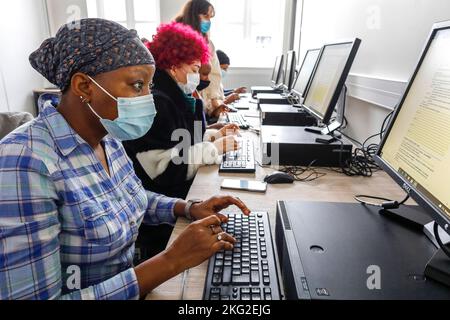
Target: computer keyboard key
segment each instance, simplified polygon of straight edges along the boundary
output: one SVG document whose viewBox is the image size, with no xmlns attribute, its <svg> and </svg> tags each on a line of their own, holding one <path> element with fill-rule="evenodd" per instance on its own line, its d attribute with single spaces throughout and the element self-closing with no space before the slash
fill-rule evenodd
<svg viewBox="0 0 450 320">
<path fill-rule="evenodd" d="M 215 274 L 214 276 L 213 274 L 213 278 L 212 281 L 213 285 L 220 285 L 222 283 L 222 279 L 221 275 L 219 275 Z"/>
<path fill-rule="evenodd" d="M 223 276 L 222 283 L 225 285 L 230 284 L 232 279 L 232 268 L 230 267 L 225 267 L 223 271 Z"/>
<path fill-rule="evenodd" d="M 220 301 L 220 296 L 218 295 L 211 295 L 210 298 L 211 300 L 216 301 Z"/>
<path fill-rule="evenodd" d="M 226 295 L 223 296 L 222 297 L 221 295 L 220 300 L 225 301 L 229 301 L 230 300 L 230 296 Z"/>
<path fill-rule="evenodd" d="M 232 284 L 235 285 L 249 285 L 250 283 L 250 274 L 243 274 L 239 276 L 233 276 L 232 279 Z"/>
<path fill-rule="evenodd" d="M 261 292 L 261 288 L 253 287 L 255 288 L 251 288 L 252 295 L 253 294 L 260 294 Z"/>
<path fill-rule="evenodd" d="M 250 301 L 251 299 L 251 295 L 249 294 L 245 294 L 241 295 L 241 300 L 246 301 Z"/>
<path fill-rule="evenodd" d="M 267 301 L 271 301 L 272 299 L 272 295 L 270 294 L 265 294 L 265 300 Z"/>
<path fill-rule="evenodd" d="M 259 294 L 252 294 L 252 300 L 257 301 L 261 300 L 261 295 Z"/>
<path fill-rule="evenodd" d="M 270 285 L 270 278 L 268 277 L 263 277 L 263 281 L 264 285 Z"/>
<path fill-rule="evenodd" d="M 220 295 L 221 293 L 221 289 L 219 288 L 212 288 L 210 292 L 212 296 L 213 295 Z"/>
<path fill-rule="evenodd" d="M 257 285 L 261 282 L 260 281 L 259 271 L 252 271 L 251 274 L 251 281 L 252 285 Z"/>
<path fill-rule="evenodd" d="M 250 294 L 251 293 L 251 289 L 249 288 L 242 288 L 241 290 L 241 294 Z"/>
</svg>

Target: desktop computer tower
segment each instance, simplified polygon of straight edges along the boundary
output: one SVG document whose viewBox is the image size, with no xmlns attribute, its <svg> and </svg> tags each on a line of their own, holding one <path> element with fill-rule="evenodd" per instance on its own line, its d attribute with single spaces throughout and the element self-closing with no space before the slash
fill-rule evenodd
<svg viewBox="0 0 450 320">
<path fill-rule="evenodd" d="M 261 131 L 261 142 L 263 154 L 263 160 L 264 164 L 287 166 L 308 166 L 312 164 L 317 167 L 332 167 L 336 168 L 344 166 L 347 160 L 351 159 L 353 147 L 350 141 L 344 138 L 341 139 L 343 143 L 337 141 L 330 144 L 317 143 L 316 140 L 320 135 L 314 133 L 306 132 L 304 127 L 262 126 Z"/>
<path fill-rule="evenodd" d="M 283 93 L 282 89 L 279 89 L 268 86 L 253 86 L 252 88 L 251 86 L 251 91 L 252 97 L 256 99 L 257 95 L 260 94 L 279 94 Z"/>
<path fill-rule="evenodd" d="M 280 104 L 289 105 L 290 103 L 286 97 L 285 97 L 281 94 L 258 94 L 256 98 L 258 102 L 258 106 L 260 106 L 264 104 Z"/>
<path fill-rule="evenodd" d="M 316 118 L 312 116 L 302 108 L 299 106 L 297 107 L 289 105 L 282 105 L 264 104 L 260 105 L 261 113 L 261 121 L 262 125 L 275 126 L 293 126 L 304 127 L 317 126 L 317 122 Z"/>
<path fill-rule="evenodd" d="M 380 208 L 351 203 L 280 201 L 277 206 L 275 238 L 286 299 L 291 300 L 415 300 L 419 299 L 432 300 L 450 299 L 450 288 L 430 279 L 424 279 L 423 272 L 426 264 L 437 250 L 422 231 L 409 227 L 378 213 Z M 420 207 L 404 206 L 402 210 L 420 211 Z"/>
</svg>

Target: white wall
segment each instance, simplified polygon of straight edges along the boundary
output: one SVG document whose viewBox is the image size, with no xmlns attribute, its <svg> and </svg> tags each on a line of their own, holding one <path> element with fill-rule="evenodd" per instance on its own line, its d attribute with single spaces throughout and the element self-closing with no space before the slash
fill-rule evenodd
<svg viewBox="0 0 450 320">
<path fill-rule="evenodd" d="M 164 23 L 171 22 L 180 12 L 187 0 L 161 0 L 160 2 L 161 18 L 161 22 Z"/>
<path fill-rule="evenodd" d="M 45 0 L 48 8 L 48 17 L 51 33 L 53 35 L 55 35 L 61 26 L 72 21 L 77 20 L 88 17 L 86 1 L 84 0 Z"/>
<path fill-rule="evenodd" d="M 361 48 L 353 68 L 352 73 L 367 75 L 380 78 L 407 80 L 415 65 L 428 35 L 434 22 L 450 19 L 450 1 L 446 0 L 341 0 L 337 1 L 329 0 L 304 0 L 304 13 L 302 43 L 302 51 L 332 40 L 357 36 L 363 40 Z"/>
<path fill-rule="evenodd" d="M 352 70 L 352 82 L 365 82 L 364 86 L 351 85 L 351 94 L 354 89 L 363 93 L 358 95 L 358 99 L 350 98 L 348 102 L 347 117 L 350 123 L 349 132 L 356 137 L 361 140 L 376 132 L 381 125 L 383 119 L 389 110 L 379 105 L 394 107 L 395 103 L 383 103 L 384 100 L 388 101 L 393 96 L 399 101 L 401 89 L 409 78 L 414 69 L 424 44 L 434 22 L 450 19 L 450 1 L 445 0 L 298 0 L 303 2 L 303 16 L 301 38 L 301 57 L 307 49 L 320 46 L 324 43 L 346 38 L 359 37 L 363 40 Z M 393 85 L 392 89 L 375 85 L 384 82 Z M 369 98 L 377 95 L 376 101 Z M 367 103 L 371 101 L 381 104 Z"/>
<path fill-rule="evenodd" d="M 8 112 L 9 110 L 8 100 L 7 97 L 4 81 L 3 73 L 0 65 L 0 112 Z"/>
<path fill-rule="evenodd" d="M 4 85 L 4 90 L 1 89 L 2 84 L 0 79 L 0 91 L 4 91 L 0 95 L 0 103 L 5 104 L 5 91 L 10 111 L 25 111 L 34 113 L 34 106 L 32 94 L 32 89 L 41 88 L 44 84 L 43 78 L 30 66 L 28 59 L 30 53 L 37 49 L 48 34 L 44 6 L 42 0 L 13 0 L 15 1 L 1 2 L 2 10 L 0 10 L 0 43 L 2 44 L 0 52 L 0 69 L 3 74 Z M 5 107 L 0 107 L 1 111 Z"/>
</svg>

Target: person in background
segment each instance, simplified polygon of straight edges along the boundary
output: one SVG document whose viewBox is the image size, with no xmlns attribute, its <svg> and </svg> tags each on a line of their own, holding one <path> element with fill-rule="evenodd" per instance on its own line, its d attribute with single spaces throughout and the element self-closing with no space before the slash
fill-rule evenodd
<svg viewBox="0 0 450 320">
<path fill-rule="evenodd" d="M 152 89 L 157 113 L 153 126 L 144 136 L 138 139 L 124 143 L 127 153 L 133 162 L 135 170 L 145 189 L 154 192 L 171 197 L 185 199 L 187 196 L 198 169 L 204 165 L 210 165 L 219 163 L 223 153 L 238 149 L 238 144 L 236 136 L 239 132 L 237 126 L 231 125 L 224 127 L 220 130 L 206 130 L 202 117 L 203 103 L 192 95 L 200 83 L 199 69 L 202 63 L 207 63 L 210 57 L 207 43 L 203 37 L 189 26 L 179 23 L 160 24 L 152 41 L 147 44 L 156 61 L 156 71 L 154 76 Z M 172 226 L 151 226 L 143 225 L 139 233 L 138 244 L 140 252 L 144 259 L 156 254 L 165 248 L 173 230 Z"/>
<path fill-rule="evenodd" d="M 61 27 L 54 38 L 47 39 L 30 57 L 31 66 L 63 92 L 59 105 L 48 105 L 37 118 L 9 134 L 0 144 L 0 300 L 11 299 L 45 300 L 50 299 L 90 299 L 107 300 L 138 299 L 174 276 L 202 263 L 219 250 L 231 250 L 236 239 L 221 231 L 219 226 L 228 219 L 218 212 L 231 205 L 237 205 L 246 215 L 251 212 L 240 200 L 232 197 L 216 197 L 200 203 L 188 202 L 146 191 L 137 176 L 121 142 L 138 138 L 151 128 L 156 111 L 150 90 L 155 69 L 153 57 L 137 36 L 136 31 L 127 29 L 117 23 L 100 19 L 84 19 Z M 197 220 L 188 227 L 172 245 L 159 255 L 137 266 L 133 266 L 134 246 L 141 223 L 174 225 L 177 217 L 187 216 Z"/>
<path fill-rule="evenodd" d="M 200 83 L 193 95 L 195 98 L 203 101 L 201 94 L 202 91 L 209 87 L 210 83 L 209 76 L 211 72 L 211 65 L 208 63 L 202 65 L 199 71 L 200 77 Z M 198 117 L 204 122 L 207 129 L 213 129 L 220 130 L 226 125 L 222 123 L 214 123 L 211 120 L 204 107 L 204 103 L 202 103 L 202 109 L 197 111 L 198 113 Z"/>
<path fill-rule="evenodd" d="M 202 91 L 202 95 L 208 115 L 212 118 L 218 118 L 224 112 L 229 112 L 230 110 L 224 102 L 225 98 L 223 89 L 221 71 L 215 47 L 209 36 L 209 34 L 211 27 L 211 19 L 215 17 L 215 12 L 214 8 L 210 2 L 206 0 L 189 0 L 184 6 L 180 14 L 175 19 L 176 22 L 182 23 L 188 25 L 198 32 L 201 33 L 208 42 L 211 58 L 210 63 L 212 67 L 210 77 L 211 82 L 208 88 Z"/>
<path fill-rule="evenodd" d="M 230 68 L 231 61 L 229 57 L 226 53 L 221 50 L 217 50 L 217 54 L 220 65 L 222 75 L 222 79 L 225 79 L 227 77 L 229 66 Z M 228 90 L 225 89 L 224 91 L 226 98 L 225 102 L 228 103 L 226 104 L 232 103 L 240 99 L 239 93 L 240 94 L 246 93 L 246 88 L 244 87 L 240 87 L 240 88 Z"/>
</svg>

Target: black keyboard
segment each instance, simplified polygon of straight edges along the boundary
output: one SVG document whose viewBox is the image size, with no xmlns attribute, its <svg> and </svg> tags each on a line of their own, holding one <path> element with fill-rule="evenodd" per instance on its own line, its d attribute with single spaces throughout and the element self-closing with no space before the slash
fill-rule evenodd
<svg viewBox="0 0 450 320">
<path fill-rule="evenodd" d="M 236 151 L 231 152 L 224 154 L 223 159 L 219 172 L 224 173 L 256 173 L 256 164 L 255 157 L 254 144 L 252 140 L 243 140 L 241 149 Z"/>
<path fill-rule="evenodd" d="M 239 129 L 247 130 L 251 127 L 250 126 L 243 115 L 242 114 L 234 113 L 228 113 L 227 115 L 227 119 L 228 123 L 233 123 L 239 126 L 241 128 Z"/>
<path fill-rule="evenodd" d="M 269 221 L 267 212 L 252 213 L 250 217 L 239 214 L 229 214 L 229 223 L 222 226 L 224 231 L 234 236 L 237 240 L 233 251 L 221 251 L 211 258 L 209 263 L 204 292 L 204 300 L 280 300 L 281 296 L 277 269 L 275 261 L 275 254 Z"/>
</svg>

